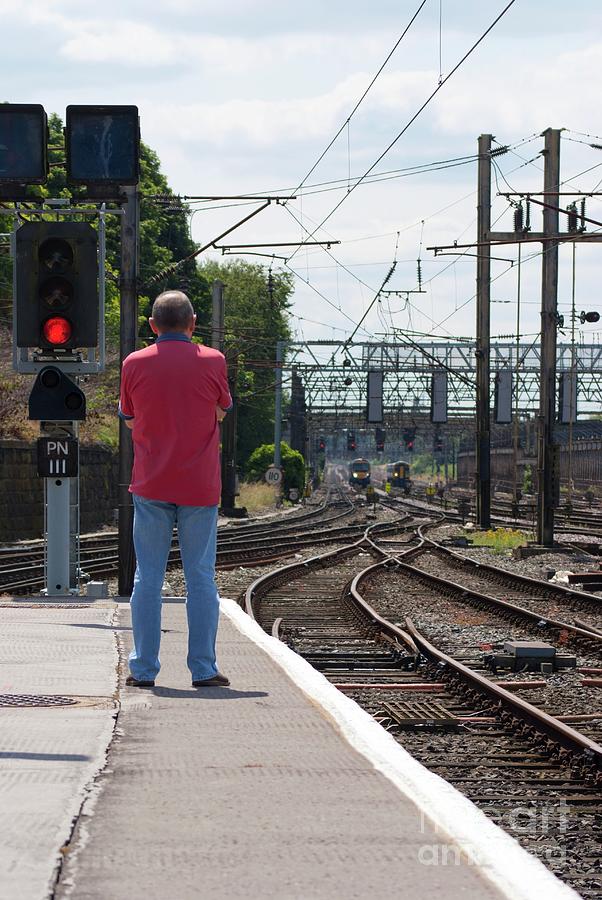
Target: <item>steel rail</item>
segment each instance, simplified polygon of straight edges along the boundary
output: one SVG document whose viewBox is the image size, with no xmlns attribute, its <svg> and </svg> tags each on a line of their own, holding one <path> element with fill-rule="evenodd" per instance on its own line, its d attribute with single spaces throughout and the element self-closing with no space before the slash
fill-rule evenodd
<svg viewBox="0 0 602 900">
<path fill-rule="evenodd" d="M 336 489 L 329 489 L 326 501 L 314 510 L 292 519 L 277 519 L 270 523 L 273 527 L 269 532 L 265 530 L 265 523 L 260 524 L 254 541 L 250 532 L 253 526 L 245 526 L 243 539 L 237 543 L 235 530 L 226 542 L 218 538 L 217 568 L 230 569 L 245 565 L 261 565 L 275 561 L 301 547 L 324 543 L 355 535 L 362 531 L 363 525 L 353 524 L 336 529 L 323 530 L 325 525 L 353 513 L 354 505 Z M 4 592 L 13 591 L 34 590 L 44 584 L 44 567 L 41 550 L 29 546 L 23 555 L 17 550 L 11 555 L 19 560 L 19 565 L 7 564 L 6 555 L 0 567 L 0 590 Z M 87 572 L 97 575 L 110 574 L 116 568 L 119 559 L 115 543 L 105 545 L 105 538 L 100 538 L 103 544 L 100 555 L 91 548 L 86 548 L 83 561 Z M 338 494 L 345 506 L 343 511 L 327 518 L 318 518 L 330 507 L 336 507 L 342 501 L 331 497 Z M 179 562 L 179 549 L 175 540 L 168 556 L 168 565 Z M 304 524 L 300 530 L 298 523 L 301 518 Z M 285 534 L 278 534 L 279 526 Z M 94 535 L 94 541 L 98 542 L 99 536 Z M 383 527 L 388 523 L 378 523 Z M 37 558 L 30 558 L 37 553 Z"/>
<path fill-rule="evenodd" d="M 595 763 L 597 768 L 602 769 L 602 746 L 576 731 L 568 725 L 513 694 L 449 656 L 429 642 L 416 628 L 409 617 L 405 619 L 407 630 L 425 658 L 444 666 L 447 672 L 439 670 L 438 677 L 452 672 L 473 688 L 487 695 L 491 700 L 507 709 L 511 714 L 521 719 L 569 751 L 585 755 L 588 763 Z"/>
<path fill-rule="evenodd" d="M 383 617 L 364 599 L 359 590 L 360 583 L 377 570 L 400 561 L 381 551 L 386 558 L 369 566 L 353 578 L 348 588 L 348 594 L 364 617 L 379 629 L 382 635 L 394 643 L 439 665 L 438 678 L 454 675 L 463 683 L 485 695 L 502 710 L 510 714 L 569 752 L 577 754 L 589 765 L 602 769 L 602 746 L 573 729 L 567 724 L 551 716 L 450 657 L 431 644 L 416 628 L 410 619 L 406 618 L 406 629 L 401 628 Z M 261 576 L 250 585 L 245 594 L 245 609 L 252 618 L 256 619 L 254 604 L 272 588 L 290 580 L 293 575 L 309 568 L 327 568 L 330 562 L 358 551 L 365 545 L 375 547 L 369 536 L 370 529 L 366 529 L 364 537 L 353 545 L 311 558 L 301 563 L 292 564 Z M 280 637 L 283 620 L 281 616 L 272 623 L 272 636 Z M 585 636 L 592 637 L 588 631 Z"/>
<path fill-rule="evenodd" d="M 560 632 L 565 631 L 571 638 L 584 640 L 602 649 L 602 636 L 592 631 L 547 616 L 533 611 L 512 602 L 498 598 L 482 592 L 473 590 L 461 584 L 419 569 L 401 560 L 397 560 L 397 567 L 412 576 L 434 584 L 446 591 L 453 590 L 460 594 L 462 599 L 477 604 L 484 604 L 495 608 L 512 617 L 519 617 L 537 625 L 544 624 Z"/>
<path fill-rule="evenodd" d="M 510 572 L 491 563 L 473 560 L 456 552 L 449 547 L 443 545 L 431 538 L 424 537 L 424 543 L 431 545 L 434 550 L 452 558 L 468 568 L 490 573 L 496 577 L 509 582 L 513 581 L 525 587 L 529 587 L 540 593 L 544 591 L 561 599 L 569 599 L 594 606 L 598 605 L 602 609 L 602 598 L 586 592 L 567 587 L 557 583 L 552 584 L 521 573 Z M 419 548 L 412 548 L 412 554 L 429 551 L 427 547 L 423 546 Z M 599 578 L 602 582 L 602 570 Z"/>
<path fill-rule="evenodd" d="M 296 573 L 300 573 L 314 567 L 321 568 L 327 568 L 331 559 L 343 558 L 358 552 L 364 547 L 373 545 L 368 536 L 375 530 L 394 527 L 410 528 L 415 526 L 403 524 L 407 516 L 403 516 L 398 522 L 375 523 L 367 527 L 361 537 L 352 543 L 325 553 L 314 556 L 302 561 L 288 564 L 273 571 L 258 576 L 245 591 L 244 609 L 251 618 L 256 619 L 253 603 L 266 593 L 269 585 L 276 586 L 285 582 Z"/>
<path fill-rule="evenodd" d="M 413 624 L 411 618 L 405 617 L 407 632 L 380 616 L 363 597 L 359 590 L 360 584 L 379 568 L 386 568 L 391 561 L 389 557 L 376 564 L 368 567 L 354 577 L 350 586 L 349 593 L 355 603 L 370 619 L 392 637 L 398 640 L 407 636 L 410 640 L 407 645 L 418 649 L 425 657 L 437 663 L 441 663 L 475 688 L 484 692 L 493 700 L 507 708 L 513 714 L 553 739 L 562 746 L 574 752 L 585 753 L 589 761 L 595 761 L 597 767 L 602 769 L 602 746 L 586 737 L 558 719 L 549 715 L 526 701 L 513 695 L 509 690 L 491 681 L 438 649 L 425 638 Z M 593 636 L 591 632 L 584 632 L 589 639 Z"/>
</svg>

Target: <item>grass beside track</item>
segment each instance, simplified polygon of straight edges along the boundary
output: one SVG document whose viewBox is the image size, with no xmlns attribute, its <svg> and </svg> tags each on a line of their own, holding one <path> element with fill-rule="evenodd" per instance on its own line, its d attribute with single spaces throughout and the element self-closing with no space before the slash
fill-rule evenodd
<svg viewBox="0 0 602 900">
<path fill-rule="evenodd" d="M 276 509 L 276 490 L 273 486 L 259 482 L 255 483 L 241 483 L 237 506 L 246 507 L 249 513 L 255 514 L 273 511 Z"/>
<path fill-rule="evenodd" d="M 479 546 L 486 547 L 496 553 L 504 553 L 520 546 L 525 546 L 528 541 L 526 534 L 520 530 L 509 528 L 498 528 L 488 530 L 484 532 L 478 532 L 471 535 L 471 541 L 474 546 Z"/>
</svg>

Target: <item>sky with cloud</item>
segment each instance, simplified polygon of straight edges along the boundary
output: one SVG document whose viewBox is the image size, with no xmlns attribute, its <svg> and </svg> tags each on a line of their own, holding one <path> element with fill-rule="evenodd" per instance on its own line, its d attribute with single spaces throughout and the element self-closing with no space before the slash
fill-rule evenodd
<svg viewBox="0 0 602 900">
<path fill-rule="evenodd" d="M 449 336 L 474 334 L 475 258 L 435 257 L 428 247 L 438 244 L 474 241 L 477 135 L 489 132 L 512 150 L 497 158 L 493 191 L 542 189 L 542 131 L 547 127 L 564 128 L 561 148 L 563 189 L 586 192 L 602 186 L 602 150 L 589 145 L 602 144 L 599 97 L 602 50 L 602 6 L 592 0 L 518 0 L 372 172 L 386 174 L 348 189 L 373 165 L 438 84 L 504 8 L 506 0 L 428 0 L 351 121 L 291 202 L 284 206 L 274 205 L 230 236 L 231 243 L 300 241 L 327 219 L 312 239 L 340 241 L 329 249 L 301 247 L 288 262 L 296 277 L 293 325 L 299 338 L 345 338 L 361 317 L 396 259 L 388 288 L 402 292 L 374 304 L 357 337 L 389 335 L 392 327 Z M 62 116 L 69 103 L 134 103 L 139 105 L 143 138 L 157 151 L 172 187 L 184 195 L 224 195 L 294 191 L 342 125 L 419 6 L 421 0 L 379 0 L 371 5 L 355 0 L 293 4 L 284 0 L 173 0 L 168 5 L 151 0 L 106 0 L 101 4 L 80 0 L 0 0 L 3 41 L 3 100 L 39 103 Z M 517 247 L 508 245 L 493 264 L 492 334 L 509 334 L 516 329 Z M 252 204 L 198 203 L 190 225 L 196 240 L 206 242 L 252 210 Z M 523 247 L 521 332 L 536 335 L 539 318 L 540 246 Z M 599 247 L 577 247 L 577 309 L 599 308 Z M 560 307 L 566 314 L 571 304 L 572 251 L 561 248 Z M 512 213 L 505 198 L 494 196 L 493 217 L 501 228 L 511 227 Z M 588 201 L 588 215 L 602 221 L 602 204 L 595 198 Z M 420 257 L 425 294 L 403 294 L 417 289 L 417 258 Z M 581 331 L 587 340 L 599 339 L 595 325 Z M 539 228 L 540 213 L 533 209 L 533 228 Z M 270 261 L 247 255 L 248 261 Z"/>
</svg>

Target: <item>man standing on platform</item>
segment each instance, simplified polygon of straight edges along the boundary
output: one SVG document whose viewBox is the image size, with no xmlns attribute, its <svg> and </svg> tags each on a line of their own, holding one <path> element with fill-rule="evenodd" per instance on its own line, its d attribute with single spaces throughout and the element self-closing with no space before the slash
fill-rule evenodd
<svg viewBox="0 0 602 900">
<path fill-rule="evenodd" d="M 140 687 L 153 687 L 160 668 L 159 658 L 162 591 L 174 525 L 177 529 L 187 589 L 188 649 L 187 663 L 194 687 L 227 686 L 230 681 L 217 670 L 215 648 L 220 602 L 215 581 L 215 567 L 218 507 L 221 490 L 218 425 L 232 405 L 228 384 L 225 358 L 219 351 L 191 342 L 197 316 L 186 294 L 175 290 L 162 293 L 154 302 L 149 325 L 158 338 L 153 345 L 130 354 L 123 362 L 119 413 L 133 433 L 134 462 L 130 489 L 134 504 L 134 544 L 137 561 L 131 604 L 134 646 L 129 658 L 130 673 L 125 684 Z"/>
</svg>

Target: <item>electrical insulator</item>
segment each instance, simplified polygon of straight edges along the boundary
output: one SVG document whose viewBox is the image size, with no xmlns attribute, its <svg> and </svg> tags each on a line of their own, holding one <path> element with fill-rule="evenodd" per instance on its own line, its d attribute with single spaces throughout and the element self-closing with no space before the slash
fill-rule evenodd
<svg viewBox="0 0 602 900">
<path fill-rule="evenodd" d="M 567 229 L 569 233 L 577 232 L 578 228 L 578 215 L 577 208 L 575 203 L 572 203 L 567 206 L 568 222 Z"/>
<path fill-rule="evenodd" d="M 419 289 L 421 289 L 422 283 L 421 262 L 419 258 L 417 261 L 417 276 Z"/>
<path fill-rule="evenodd" d="M 514 229 L 515 233 L 522 232 L 524 229 L 524 216 L 522 203 L 518 203 L 514 210 Z"/>
<path fill-rule="evenodd" d="M 530 223 L 531 219 L 530 202 L 528 198 L 527 198 L 525 206 L 526 206 L 526 210 L 524 230 L 526 232 L 530 231 Z"/>
<path fill-rule="evenodd" d="M 586 202 L 585 198 L 582 198 L 580 206 L 581 206 L 581 226 L 580 226 L 582 231 L 585 231 L 585 220 Z"/>
</svg>

